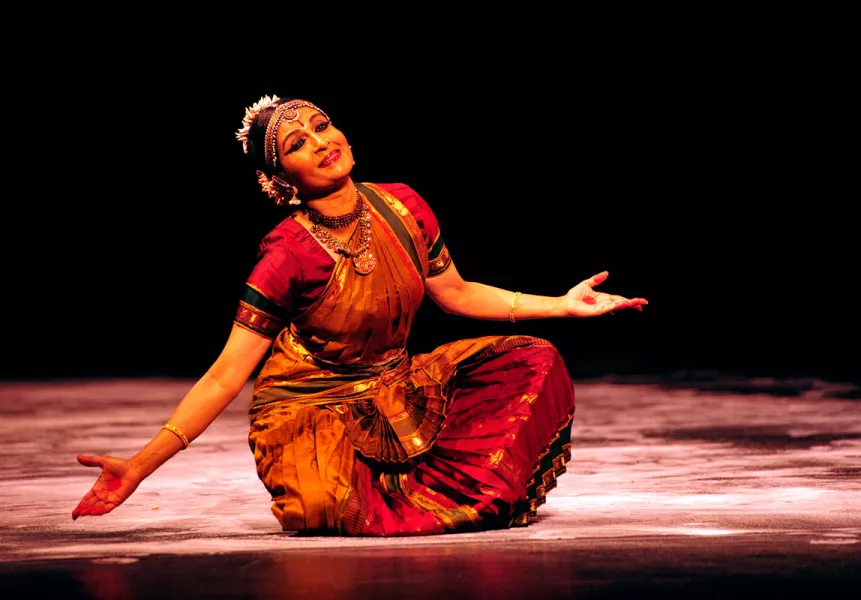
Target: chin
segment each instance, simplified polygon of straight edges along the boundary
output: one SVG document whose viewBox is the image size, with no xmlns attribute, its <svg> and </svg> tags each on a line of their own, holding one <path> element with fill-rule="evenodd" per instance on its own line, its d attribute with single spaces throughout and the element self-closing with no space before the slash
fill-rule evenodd
<svg viewBox="0 0 861 600">
<path fill-rule="evenodd" d="M 349 176 L 352 170 L 352 166 L 348 165 L 342 166 L 339 165 L 332 171 L 331 176 L 337 180 L 342 179 Z"/>
</svg>

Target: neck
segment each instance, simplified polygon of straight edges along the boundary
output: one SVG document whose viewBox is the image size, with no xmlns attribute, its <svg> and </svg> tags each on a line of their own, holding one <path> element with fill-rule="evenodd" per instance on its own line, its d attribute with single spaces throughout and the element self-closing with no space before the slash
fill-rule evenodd
<svg viewBox="0 0 861 600">
<path fill-rule="evenodd" d="M 349 177 L 345 184 L 330 193 L 306 200 L 306 205 L 325 216 L 339 216 L 348 213 L 354 209 L 356 205 L 356 187 Z"/>
</svg>

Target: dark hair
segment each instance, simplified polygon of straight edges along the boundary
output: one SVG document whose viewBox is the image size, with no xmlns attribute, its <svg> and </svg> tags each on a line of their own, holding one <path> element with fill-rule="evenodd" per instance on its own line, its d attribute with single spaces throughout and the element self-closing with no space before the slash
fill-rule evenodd
<svg viewBox="0 0 861 600">
<path fill-rule="evenodd" d="M 275 174 L 275 167 L 266 163 L 265 152 L 265 136 L 268 125 L 275 112 L 276 106 L 295 99 L 291 97 L 283 97 L 268 106 L 259 112 L 250 126 L 247 145 L 248 149 L 248 155 L 251 159 L 255 169 L 263 172 L 270 177 Z"/>
</svg>

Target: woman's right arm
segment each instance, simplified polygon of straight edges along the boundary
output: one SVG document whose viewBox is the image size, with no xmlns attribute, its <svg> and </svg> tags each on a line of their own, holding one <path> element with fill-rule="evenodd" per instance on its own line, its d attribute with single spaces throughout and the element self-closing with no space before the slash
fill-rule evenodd
<svg viewBox="0 0 861 600">
<path fill-rule="evenodd" d="M 272 340 L 234 324 L 228 339 L 220 355 L 206 372 L 187 393 L 166 422 L 181 430 L 190 442 L 199 436 L 238 395 L 272 344 Z M 98 457 L 79 455 L 77 461 L 86 466 L 102 467 L 102 473 L 92 488 L 84 497 L 72 513 L 73 520 L 79 516 L 105 514 L 127 499 L 143 480 L 184 447 L 178 435 L 161 428 L 153 439 L 129 460 L 105 456 Z"/>
</svg>

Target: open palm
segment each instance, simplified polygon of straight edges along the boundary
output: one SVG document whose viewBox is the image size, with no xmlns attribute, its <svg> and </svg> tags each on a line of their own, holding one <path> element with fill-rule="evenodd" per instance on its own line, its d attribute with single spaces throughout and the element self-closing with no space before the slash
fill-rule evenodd
<svg viewBox="0 0 861 600">
<path fill-rule="evenodd" d="M 627 308 L 632 308 L 642 312 L 642 306 L 649 303 L 645 298 L 635 298 L 631 299 L 594 290 L 593 288 L 606 280 L 609 272 L 605 271 L 595 275 L 581 282 L 569 290 L 566 296 L 566 309 L 568 316 L 579 317 L 590 317 L 610 313 Z"/>
<path fill-rule="evenodd" d="M 93 457 L 80 454 L 77 459 L 82 465 L 102 468 L 102 472 L 92 487 L 84 496 L 72 513 L 73 521 L 80 516 L 90 515 L 94 516 L 108 513 L 121 504 L 133 493 L 143 479 L 128 460 L 106 456 Z"/>
</svg>

